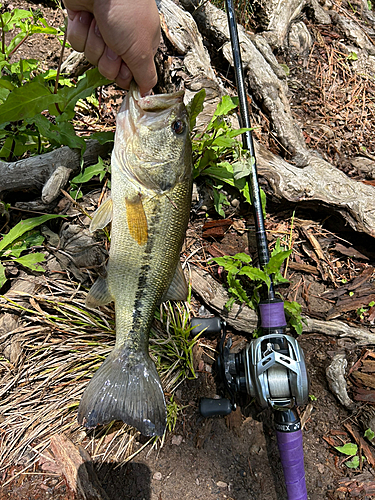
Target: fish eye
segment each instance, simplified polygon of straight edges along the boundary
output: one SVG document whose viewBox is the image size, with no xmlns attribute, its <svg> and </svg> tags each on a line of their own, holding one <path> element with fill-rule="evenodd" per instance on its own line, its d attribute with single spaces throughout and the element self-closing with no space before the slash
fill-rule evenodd
<svg viewBox="0 0 375 500">
<path fill-rule="evenodd" d="M 172 123 L 172 129 L 175 133 L 179 135 L 183 133 L 185 130 L 185 123 L 181 120 L 177 120 Z"/>
</svg>

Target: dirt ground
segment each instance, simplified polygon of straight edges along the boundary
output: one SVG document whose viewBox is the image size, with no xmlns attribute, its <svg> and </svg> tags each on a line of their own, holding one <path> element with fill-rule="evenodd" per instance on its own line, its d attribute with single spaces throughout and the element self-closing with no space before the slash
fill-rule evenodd
<svg viewBox="0 0 375 500">
<path fill-rule="evenodd" d="M 183 409 L 174 432 L 167 435 L 164 445 L 156 449 L 149 446 L 139 452 L 133 460 L 122 466 L 115 462 L 94 463 L 97 477 L 110 500 L 174 500 L 178 499 L 235 500 L 285 500 L 286 495 L 270 410 L 260 411 L 250 399 L 242 400 L 237 411 L 229 417 L 205 419 L 198 412 L 199 397 L 213 396 L 218 392 L 212 372 L 212 360 L 200 354 L 201 368 L 196 379 L 185 381 L 177 390 L 175 397 Z M 325 370 L 336 353 L 345 353 L 350 367 L 361 358 L 372 359 L 372 346 L 359 346 L 349 339 L 338 339 L 320 334 L 302 334 L 298 339 L 304 352 L 310 380 L 310 402 L 299 410 L 304 423 L 304 443 L 306 480 L 309 500 L 375 497 L 374 467 L 369 459 L 375 451 L 367 442 L 370 451 L 359 468 L 350 470 L 344 463 L 345 457 L 333 447 L 354 440 L 351 428 L 362 436 L 375 414 L 371 402 L 356 401 L 350 410 L 344 408 L 329 389 Z M 299 223 L 295 238 L 296 259 L 291 263 L 288 276 L 292 283 L 282 291 L 287 299 L 300 301 L 306 314 L 324 320 L 329 313 L 352 324 L 372 329 L 375 315 L 372 306 L 359 314 L 356 309 L 331 310 L 340 306 L 335 297 L 329 300 L 320 297 L 323 292 L 336 290 L 342 285 L 355 279 L 375 264 L 375 253 L 370 238 L 354 235 L 335 217 L 326 222 L 327 214 L 296 213 Z M 306 87 L 306 81 L 317 82 L 316 65 L 301 65 L 299 60 L 285 59 L 290 69 L 290 80 L 300 84 L 291 86 L 296 119 L 304 124 L 306 140 L 324 156 L 354 177 L 366 178 L 349 162 L 365 143 L 365 137 L 357 135 L 354 143 L 338 129 L 334 130 L 336 142 L 332 143 L 329 133 L 318 141 L 312 126 L 320 109 L 319 92 Z M 59 500 L 76 498 L 58 469 L 49 471 L 40 464 L 21 473 L 25 464 L 21 461 L 0 473 L 1 481 L 6 484 L 0 491 L 0 499 L 45 500 L 52 498 Z M 56 67 L 60 46 L 34 36 L 22 49 L 20 56 L 41 58 L 45 67 Z M 270 239 L 271 248 L 278 234 L 288 234 L 291 223 L 292 208 L 270 207 L 271 213 L 266 227 L 274 235 Z M 243 235 L 231 227 L 224 239 L 205 243 L 206 253 L 215 256 L 215 248 L 224 251 L 231 245 L 232 255 L 246 246 Z M 53 7 L 23 0 L 13 0 L 12 7 L 40 8 L 51 24 L 62 23 L 62 15 Z M 193 239 L 200 240 L 206 213 L 201 212 L 192 219 L 188 234 Z M 327 260 L 321 263 L 309 245 L 308 234 L 316 236 Z M 350 397 L 354 398 L 366 385 L 358 379 L 348 378 Z M 339 245 L 356 250 L 361 256 L 349 256 Z M 132 450 L 141 449 L 145 441 L 137 436 Z M 373 273 L 369 273 L 366 282 L 372 290 Z M 215 345 L 217 337 L 201 340 Z M 234 211 L 228 215 L 234 220 L 241 215 Z M 309 272 L 302 270 L 303 265 L 310 265 Z M 335 39 L 331 32 L 321 35 Z M 268 145 L 277 150 L 277 145 L 270 141 Z M 0 433 L 8 432 L 0 424 Z M 316 108 L 306 101 L 315 101 Z M 366 144 L 370 153 L 372 143 Z M 242 332 L 232 332 L 236 337 Z M 332 116 L 328 120 L 332 128 Z M 305 103 L 304 111 L 299 105 Z"/>
</svg>

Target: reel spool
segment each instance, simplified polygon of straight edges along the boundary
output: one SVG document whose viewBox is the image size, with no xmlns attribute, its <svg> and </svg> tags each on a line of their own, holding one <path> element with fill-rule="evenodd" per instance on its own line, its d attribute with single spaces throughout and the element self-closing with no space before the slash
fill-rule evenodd
<svg viewBox="0 0 375 500">
<path fill-rule="evenodd" d="M 261 408 L 270 406 L 275 410 L 286 410 L 305 403 L 308 397 L 308 378 L 303 353 L 298 343 L 293 337 L 277 331 L 250 341 L 240 353 L 231 353 L 232 341 L 230 337 L 225 344 L 226 332 L 226 324 L 218 318 L 210 318 L 206 319 L 194 318 L 191 323 L 197 333 L 205 328 L 209 331 L 223 332 L 219 346 L 219 355 L 217 361 L 217 368 L 218 374 L 223 381 L 231 400 L 202 398 L 200 402 L 200 413 L 205 417 L 210 417 L 216 415 L 226 415 L 235 409 L 235 393 L 246 393 L 255 398 Z"/>
</svg>

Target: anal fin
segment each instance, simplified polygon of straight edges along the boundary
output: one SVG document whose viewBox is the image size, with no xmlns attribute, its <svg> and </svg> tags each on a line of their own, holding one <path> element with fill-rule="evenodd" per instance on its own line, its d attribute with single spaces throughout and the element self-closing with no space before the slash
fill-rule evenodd
<svg viewBox="0 0 375 500">
<path fill-rule="evenodd" d="M 90 232 L 94 232 L 99 229 L 103 229 L 105 227 L 111 222 L 113 213 L 113 203 L 111 198 L 108 198 L 105 202 L 101 204 L 99 208 L 94 212 L 90 225 Z"/>
<path fill-rule="evenodd" d="M 98 306 L 106 305 L 113 300 L 113 298 L 110 293 L 108 287 L 107 281 L 104 277 L 99 276 L 86 297 L 85 305 L 90 308 L 94 308 Z"/>
<path fill-rule="evenodd" d="M 187 300 L 188 294 L 188 288 L 180 260 L 177 265 L 175 273 L 172 281 L 170 286 L 168 290 L 164 295 L 161 300 L 162 303 L 168 300 L 184 301 Z"/>
</svg>

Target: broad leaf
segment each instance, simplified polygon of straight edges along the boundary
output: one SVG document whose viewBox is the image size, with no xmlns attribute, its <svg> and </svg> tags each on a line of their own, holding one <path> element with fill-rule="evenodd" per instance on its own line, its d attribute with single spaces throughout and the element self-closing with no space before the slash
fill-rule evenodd
<svg viewBox="0 0 375 500">
<path fill-rule="evenodd" d="M 109 142 L 113 142 L 114 140 L 114 132 L 106 131 L 108 132 L 96 132 L 91 135 L 90 138 L 96 140 L 102 145 Z"/>
<path fill-rule="evenodd" d="M 355 469 L 359 467 L 359 456 L 354 456 L 352 459 L 345 462 L 345 465 L 349 468 Z"/>
<path fill-rule="evenodd" d="M 340 446 L 335 447 L 335 449 L 339 451 L 339 452 L 349 456 L 353 456 L 357 454 L 358 448 L 357 444 L 353 443 L 347 443 L 346 445 Z"/>
<path fill-rule="evenodd" d="M 4 284 L 7 280 L 6 276 L 5 275 L 5 268 L 0 262 L 0 290 Z"/>
<path fill-rule="evenodd" d="M 214 113 L 212 120 L 213 121 L 216 117 L 226 115 L 232 110 L 236 108 L 238 104 L 238 99 L 226 95 L 224 96 L 223 96 L 221 101 L 218 105 Z"/>
<path fill-rule="evenodd" d="M 196 119 L 199 114 L 203 111 L 203 107 L 205 96 L 206 98 L 206 93 L 205 89 L 201 89 L 200 91 L 195 94 L 191 102 L 189 103 L 188 108 L 189 113 L 190 117 L 190 131 L 191 129 L 192 131 L 196 124 Z"/>
<path fill-rule="evenodd" d="M 76 87 L 65 87 L 60 89 L 58 93 L 62 99 L 62 103 L 63 116 L 59 116 L 59 121 L 69 118 L 71 113 L 74 112 L 74 108 L 77 101 L 91 95 L 94 90 L 98 87 L 110 83 L 107 79 L 100 74 L 97 68 L 94 68 L 87 71 L 84 76 L 79 82 Z"/>
<path fill-rule="evenodd" d="M 49 105 L 63 102 L 63 96 L 51 93 L 50 91 L 39 78 L 37 78 L 19 88 L 14 89 L 0 108 L 0 123 L 24 120 L 35 116 L 47 109 Z"/>
<path fill-rule="evenodd" d="M 103 161 L 99 156 L 98 161 L 98 163 L 94 165 L 89 166 L 82 172 L 72 179 L 71 182 L 75 184 L 80 184 L 85 183 L 89 181 L 95 176 L 99 175 L 102 181 L 102 177 L 103 178 L 106 171 L 104 164 L 103 165 Z"/>
<path fill-rule="evenodd" d="M 18 238 L 27 232 L 51 219 L 62 217 L 62 215 L 51 214 L 47 214 L 39 217 L 27 219 L 20 222 L 10 230 L 8 234 L 6 234 L 0 242 L 0 252 L 6 248 Z"/>
<path fill-rule="evenodd" d="M 283 262 L 287 257 L 291 255 L 293 249 L 289 249 L 291 250 L 282 251 L 271 257 L 268 264 L 267 263 L 266 269 L 267 273 L 271 274 L 275 273 L 280 270 L 280 268 Z"/>
<path fill-rule="evenodd" d="M 44 254 L 40 253 L 31 253 L 24 256 L 22 256 L 13 260 L 16 262 L 34 271 L 39 271 L 43 272 L 46 270 L 42 267 L 37 264 L 45 260 L 45 258 Z"/>
</svg>

